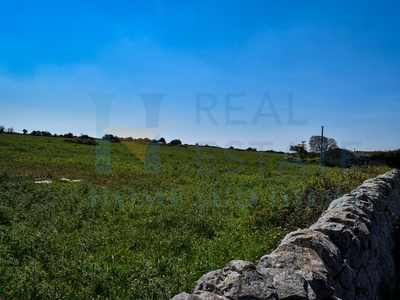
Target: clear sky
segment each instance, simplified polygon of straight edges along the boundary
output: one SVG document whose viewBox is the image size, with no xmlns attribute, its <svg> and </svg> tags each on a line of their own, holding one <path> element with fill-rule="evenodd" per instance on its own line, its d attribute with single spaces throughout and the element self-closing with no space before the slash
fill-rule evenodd
<svg viewBox="0 0 400 300">
<path fill-rule="evenodd" d="M 229 1 L 225 0 L 179 1 L 152 0 L 146 1 L 17 1 L 1 0 L 0 5 L 0 124 L 18 131 L 44 130 L 59 134 L 66 133 L 100 135 L 105 126 L 124 126 L 139 129 L 163 126 L 158 136 L 168 141 L 178 138 L 184 143 L 217 145 L 223 147 L 253 147 L 286 151 L 289 147 L 320 133 L 323 124 L 325 135 L 335 139 L 340 147 L 363 150 L 390 150 L 400 148 L 400 1 L 266 1 Z M 159 103 L 145 106 L 144 100 Z M 104 98 L 110 103 L 109 108 L 100 100 Z"/>
</svg>

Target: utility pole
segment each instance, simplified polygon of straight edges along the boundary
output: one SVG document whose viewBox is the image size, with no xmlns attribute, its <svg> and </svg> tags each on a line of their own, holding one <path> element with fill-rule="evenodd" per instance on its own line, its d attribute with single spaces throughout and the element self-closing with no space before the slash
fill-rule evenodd
<svg viewBox="0 0 400 300">
<path fill-rule="evenodd" d="M 323 138 L 324 126 L 320 126 L 322 127 L 321 136 L 320 152 L 320 165 L 322 166 L 324 165 L 323 156 Z"/>
</svg>

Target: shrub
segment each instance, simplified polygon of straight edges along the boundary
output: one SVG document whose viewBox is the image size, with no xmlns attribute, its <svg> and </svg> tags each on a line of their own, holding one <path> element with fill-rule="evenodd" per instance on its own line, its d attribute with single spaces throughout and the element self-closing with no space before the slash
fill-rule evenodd
<svg viewBox="0 0 400 300">
<path fill-rule="evenodd" d="M 170 144 L 171 145 L 181 145 L 182 144 L 181 140 L 177 139 L 175 139 L 171 141 Z"/>
</svg>

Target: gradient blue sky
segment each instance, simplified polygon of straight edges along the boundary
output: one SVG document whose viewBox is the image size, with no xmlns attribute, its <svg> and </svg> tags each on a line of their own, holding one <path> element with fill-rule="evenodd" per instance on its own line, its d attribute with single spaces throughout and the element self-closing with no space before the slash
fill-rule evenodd
<svg viewBox="0 0 400 300">
<path fill-rule="evenodd" d="M 364 150 L 388 150 L 400 148 L 400 3 L 396 1 L 168 1 L 159 0 L 137 1 L 13 1 L 1 0 L 0 5 L 0 124 L 18 131 L 46 130 L 58 134 L 70 132 L 96 135 L 99 124 L 92 93 L 115 93 L 109 112 L 109 125 L 146 128 L 146 112 L 140 93 L 167 93 L 160 105 L 159 125 L 165 125 L 159 135 L 169 140 L 179 138 L 185 143 L 214 144 L 223 147 L 235 146 L 244 148 L 264 143 L 264 149 L 288 150 L 289 146 L 319 134 L 324 124 L 326 136 L 334 138 L 342 148 Z M 210 114 L 196 109 L 196 95 L 200 93 L 211 94 L 216 100 Z M 199 107 L 211 106 L 212 98 L 200 97 Z"/>
</svg>

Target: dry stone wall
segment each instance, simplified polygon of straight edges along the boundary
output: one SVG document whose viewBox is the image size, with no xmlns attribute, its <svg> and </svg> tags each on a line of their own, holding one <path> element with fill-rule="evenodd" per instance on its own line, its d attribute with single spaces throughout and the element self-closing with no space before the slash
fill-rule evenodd
<svg viewBox="0 0 400 300">
<path fill-rule="evenodd" d="M 207 273 L 198 280 L 193 294 L 182 293 L 174 297 L 173 300 L 184 300 L 239 299 L 243 300 L 286 299 L 382 299 L 379 291 L 395 278 L 394 256 L 394 241 L 395 219 L 400 213 L 400 170 L 395 170 L 366 181 L 355 190 L 333 201 L 317 222 L 306 229 L 289 233 L 274 252 L 263 256 L 256 265 L 252 262 L 237 260 L 231 261 L 225 268 Z"/>
</svg>

